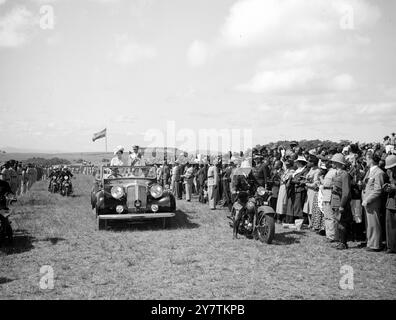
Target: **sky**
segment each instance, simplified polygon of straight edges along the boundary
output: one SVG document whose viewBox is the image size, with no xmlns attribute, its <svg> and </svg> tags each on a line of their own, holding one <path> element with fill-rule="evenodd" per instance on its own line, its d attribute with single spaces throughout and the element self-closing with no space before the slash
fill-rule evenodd
<svg viewBox="0 0 396 320">
<path fill-rule="evenodd" d="M 104 151 L 105 140 L 92 141 L 93 134 L 107 127 L 109 151 L 119 144 L 130 150 L 135 143 L 142 146 L 168 145 L 193 150 L 200 131 L 211 130 L 226 132 L 250 130 L 252 145 L 281 140 L 319 139 L 363 141 L 380 141 L 396 129 L 396 15 L 396 2 L 384 0 L 157 0 L 0 0 L 0 147 L 9 146 L 25 149 L 56 150 L 72 152 Z M 174 126 L 176 139 L 169 138 L 169 129 Z"/>
</svg>

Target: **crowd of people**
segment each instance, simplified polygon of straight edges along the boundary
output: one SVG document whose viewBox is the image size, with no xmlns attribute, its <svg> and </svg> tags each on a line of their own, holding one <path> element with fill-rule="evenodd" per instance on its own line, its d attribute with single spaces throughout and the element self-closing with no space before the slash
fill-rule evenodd
<svg viewBox="0 0 396 320">
<path fill-rule="evenodd" d="M 47 178 L 47 168 L 43 168 L 34 164 L 30 163 L 25 164 L 14 160 L 11 160 L 6 162 L 0 166 L 0 179 L 8 183 L 11 189 L 12 193 L 16 196 L 26 194 L 37 181 L 44 180 Z"/>
<path fill-rule="evenodd" d="M 387 253 L 396 253 L 396 143 L 395 134 L 391 134 L 393 138 L 385 137 L 383 144 L 351 144 L 328 148 L 319 144 L 314 148 L 307 150 L 301 147 L 295 140 L 287 146 L 261 147 L 254 148 L 250 155 L 244 156 L 242 152 L 239 157 L 232 156 L 226 164 L 220 158 L 207 164 L 185 163 L 176 160 L 171 165 L 166 162 L 157 166 L 157 180 L 165 187 L 169 187 L 178 199 L 192 200 L 192 195 L 197 195 L 199 202 L 208 203 L 211 210 L 216 210 L 217 205 L 227 207 L 231 212 L 238 186 L 232 176 L 238 167 L 252 168 L 248 178 L 252 185 L 265 187 L 272 195 L 270 204 L 276 213 L 277 223 L 282 225 L 294 223 L 296 219 L 303 219 L 307 228 L 325 237 L 329 243 L 337 249 L 343 250 L 348 248 L 348 241 L 362 242 L 358 245 L 369 251 L 381 251 L 385 249 Z"/>
</svg>

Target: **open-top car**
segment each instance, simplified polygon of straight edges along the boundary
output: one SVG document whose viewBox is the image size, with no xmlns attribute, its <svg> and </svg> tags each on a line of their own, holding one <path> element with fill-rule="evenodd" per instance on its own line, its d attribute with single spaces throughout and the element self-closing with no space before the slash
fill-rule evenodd
<svg viewBox="0 0 396 320">
<path fill-rule="evenodd" d="M 150 219 L 162 219 L 164 228 L 168 219 L 175 216 L 176 206 L 176 201 L 174 195 L 168 190 L 163 188 L 156 180 L 156 168 L 153 166 L 138 166 L 134 167 L 126 166 L 119 166 L 115 167 L 107 166 L 102 166 L 97 176 L 91 195 L 91 203 L 97 219 L 97 225 L 98 229 L 107 228 L 107 221 L 112 220 L 137 221 L 144 221 Z"/>
</svg>

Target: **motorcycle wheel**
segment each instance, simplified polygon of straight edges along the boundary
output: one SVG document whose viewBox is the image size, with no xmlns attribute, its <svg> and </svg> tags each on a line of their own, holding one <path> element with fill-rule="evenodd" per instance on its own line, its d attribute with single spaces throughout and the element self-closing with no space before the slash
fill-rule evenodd
<svg viewBox="0 0 396 320">
<path fill-rule="evenodd" d="M 69 194 L 69 189 L 68 186 L 65 190 L 65 192 L 64 192 L 66 197 L 67 197 L 71 194 Z"/>
<path fill-rule="evenodd" d="M 258 224 L 257 229 L 257 235 L 260 241 L 264 243 L 271 244 L 273 240 L 275 233 L 275 222 L 274 217 L 266 215 L 260 220 L 259 226 Z"/>
</svg>

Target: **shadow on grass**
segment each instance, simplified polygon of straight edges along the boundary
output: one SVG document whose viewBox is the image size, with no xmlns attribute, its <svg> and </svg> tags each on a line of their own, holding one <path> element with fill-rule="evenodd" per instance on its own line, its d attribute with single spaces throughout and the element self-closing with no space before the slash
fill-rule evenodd
<svg viewBox="0 0 396 320">
<path fill-rule="evenodd" d="M 167 218 L 165 229 L 163 223 L 163 219 L 149 219 L 141 221 L 108 221 L 108 229 L 114 231 L 137 230 L 160 230 L 191 229 L 198 228 L 199 224 L 191 222 L 188 215 L 184 211 L 180 210 L 176 210 L 174 218 Z"/>
<path fill-rule="evenodd" d="M 36 239 L 29 234 L 26 230 L 18 230 L 14 231 L 12 244 L 8 244 L 2 247 L 1 248 L 0 250 L 8 255 L 21 253 L 29 251 L 33 249 L 34 248 L 33 243 Z"/>
<path fill-rule="evenodd" d="M 38 241 L 46 241 L 51 242 L 52 245 L 56 245 L 59 241 L 64 241 L 67 239 L 56 237 L 49 237 L 45 238 L 41 240 Z"/>
<path fill-rule="evenodd" d="M 8 283 L 13 281 L 16 279 L 12 279 L 4 277 L 0 277 L 0 285 Z"/>
<path fill-rule="evenodd" d="M 280 233 L 276 233 L 273 242 L 274 245 L 287 245 L 296 244 L 300 243 L 301 238 L 306 236 L 305 232 L 303 231 L 287 231 L 289 232 Z"/>
</svg>

